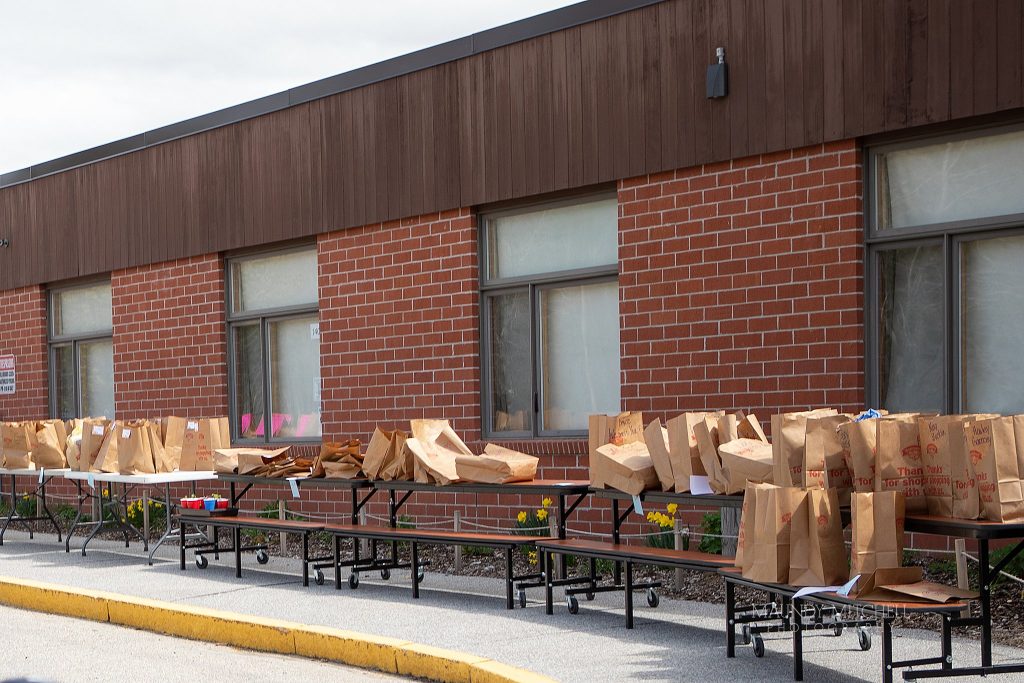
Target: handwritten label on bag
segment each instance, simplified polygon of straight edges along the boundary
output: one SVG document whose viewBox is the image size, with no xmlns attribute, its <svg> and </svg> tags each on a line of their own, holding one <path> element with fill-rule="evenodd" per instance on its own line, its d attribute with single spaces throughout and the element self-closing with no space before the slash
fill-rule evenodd
<svg viewBox="0 0 1024 683">
<path fill-rule="evenodd" d="M 641 500 L 637 494 L 632 497 L 632 501 L 635 512 L 641 516 L 644 516 L 644 512 Z"/>
<path fill-rule="evenodd" d="M 194 421 L 190 421 L 188 422 L 187 423 L 186 428 L 191 431 L 198 431 L 198 422 Z"/>
<path fill-rule="evenodd" d="M 291 489 L 292 495 L 295 499 L 300 497 L 298 483 L 295 478 L 287 478 Z"/>
<path fill-rule="evenodd" d="M 92 434 L 96 436 L 102 436 L 104 433 L 104 429 L 102 425 L 94 425 L 92 428 Z"/>
</svg>

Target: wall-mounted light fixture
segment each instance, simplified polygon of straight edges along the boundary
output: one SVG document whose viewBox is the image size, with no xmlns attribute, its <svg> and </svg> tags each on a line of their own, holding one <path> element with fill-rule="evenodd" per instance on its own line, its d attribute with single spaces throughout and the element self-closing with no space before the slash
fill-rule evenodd
<svg viewBox="0 0 1024 683">
<path fill-rule="evenodd" d="M 725 97 L 728 93 L 728 75 L 727 66 L 725 62 L 725 47 L 719 47 L 716 49 L 717 63 L 709 66 L 707 69 L 706 80 L 706 95 L 709 99 Z"/>
</svg>

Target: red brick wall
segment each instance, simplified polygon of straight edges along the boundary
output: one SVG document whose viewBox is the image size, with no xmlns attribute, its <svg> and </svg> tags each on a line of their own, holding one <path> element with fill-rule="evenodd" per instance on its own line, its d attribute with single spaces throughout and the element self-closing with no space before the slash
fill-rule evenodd
<svg viewBox="0 0 1024 683">
<path fill-rule="evenodd" d="M 194 417 L 227 415 L 227 374 L 224 275 L 223 261 L 215 254 L 114 272 L 111 279 L 112 291 L 116 414 L 119 420 L 174 415 Z"/>
<path fill-rule="evenodd" d="M 14 354 L 16 366 L 16 394 L 0 396 L 0 420 L 9 421 L 35 419 L 50 416 L 49 403 L 45 289 L 39 285 L 0 292 L 0 356 Z"/>
<path fill-rule="evenodd" d="M 700 408 L 754 410 L 764 423 L 779 410 L 824 406 L 853 410 L 862 407 L 864 363 L 861 160 L 855 141 L 846 141 L 631 179 L 619 183 L 622 388 L 624 407 L 663 416 Z"/>
</svg>

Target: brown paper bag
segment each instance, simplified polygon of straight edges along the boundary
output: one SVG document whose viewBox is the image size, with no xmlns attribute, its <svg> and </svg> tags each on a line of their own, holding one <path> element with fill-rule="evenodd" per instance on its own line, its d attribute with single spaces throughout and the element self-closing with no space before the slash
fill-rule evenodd
<svg viewBox="0 0 1024 683">
<path fill-rule="evenodd" d="M 718 450 L 721 460 L 721 467 L 727 483 L 725 492 L 729 494 L 743 492 L 748 482 L 757 483 L 769 483 L 773 475 L 773 452 L 770 444 L 757 439 L 740 438 L 718 446 Z"/>
<path fill-rule="evenodd" d="M 10 422 L 0 424 L 0 432 L 3 442 L 4 467 L 8 469 L 23 469 L 32 468 L 31 453 L 37 444 L 36 439 L 35 422 Z"/>
<path fill-rule="evenodd" d="M 850 420 L 849 415 L 837 414 L 817 417 L 808 417 L 806 421 L 805 435 L 803 478 L 804 486 L 810 488 L 825 488 L 829 470 L 835 470 L 837 478 L 843 478 L 842 471 L 847 469 L 844 444 L 837 430 L 844 423 Z"/>
<path fill-rule="evenodd" d="M 237 470 L 239 474 L 258 476 L 260 471 L 267 469 L 274 464 L 287 460 L 290 447 L 284 447 L 276 449 L 244 448 L 228 449 L 217 449 L 222 453 L 228 453 L 236 458 L 237 464 Z"/>
<path fill-rule="evenodd" d="M 456 470 L 460 479 L 473 482 L 502 484 L 514 482 L 531 481 L 535 478 L 540 458 L 512 450 L 493 444 L 487 444 L 482 456 L 456 456 Z"/>
<path fill-rule="evenodd" d="M 676 486 L 670 449 L 668 430 L 662 427 L 660 419 L 654 419 L 644 431 L 644 441 L 656 470 L 661 486 L 662 491 L 672 491 Z"/>
<path fill-rule="evenodd" d="M 215 467 L 213 452 L 215 448 L 221 448 L 220 421 L 215 419 L 191 419 L 186 421 L 179 468 L 182 471 L 214 471 Z"/>
<path fill-rule="evenodd" d="M 803 475 L 806 422 L 809 417 L 820 417 L 838 414 L 834 409 L 817 409 L 815 410 L 772 415 L 772 435 L 774 470 L 773 477 L 777 486 L 802 486 L 804 479 Z"/>
<path fill-rule="evenodd" d="M 458 482 L 459 478 L 455 464 L 455 459 L 458 455 L 474 456 L 451 427 L 447 420 L 411 420 L 412 436 L 419 444 L 412 446 L 417 466 L 421 467 L 421 476 L 442 485 Z"/>
<path fill-rule="evenodd" d="M 84 419 L 82 426 L 82 437 L 80 447 L 77 471 L 89 471 L 93 469 L 93 465 L 109 430 L 110 421 L 104 418 Z"/>
<path fill-rule="evenodd" d="M 666 421 L 666 428 L 669 454 L 672 465 L 675 492 L 690 492 L 690 477 L 695 473 L 691 452 L 691 440 L 697 456 L 697 462 L 699 466 L 699 452 L 696 448 L 696 441 L 685 415 L 681 415 Z"/>
<path fill-rule="evenodd" d="M 720 415 L 717 421 L 717 434 L 719 443 L 726 443 L 740 438 L 738 431 L 739 420 L 742 419 L 742 414 Z"/>
<path fill-rule="evenodd" d="M 810 488 L 807 492 L 806 514 L 795 516 L 792 521 L 789 584 L 796 586 L 830 586 L 842 584 L 847 580 L 849 569 L 847 562 L 838 494 L 835 489 Z"/>
<path fill-rule="evenodd" d="M 689 445 L 691 469 L 690 476 L 710 476 L 706 471 L 701 459 L 701 455 L 695 430 L 696 425 L 706 421 L 710 418 L 714 419 L 715 430 L 717 433 L 717 419 L 725 414 L 723 411 L 684 413 L 683 418 L 686 426 Z"/>
<path fill-rule="evenodd" d="M 982 519 L 998 522 L 1015 522 L 1024 521 L 1024 493 L 1017 461 L 1016 444 L 1014 434 L 1014 421 L 1011 416 L 969 422 L 970 457 L 974 464 Z"/>
<path fill-rule="evenodd" d="M 106 432 L 99 450 L 94 461 L 93 461 L 91 470 L 96 472 L 119 473 L 117 430 L 122 426 L 121 422 L 115 421 L 110 423 L 109 427 Z"/>
<path fill-rule="evenodd" d="M 728 482 L 722 467 L 718 452 L 719 441 L 718 434 L 719 417 L 709 417 L 693 426 L 695 436 L 697 441 L 701 464 L 708 478 L 709 485 L 715 493 L 724 494 L 728 487 Z"/>
<path fill-rule="evenodd" d="M 310 477 L 315 478 L 319 477 L 353 479 L 363 476 L 364 459 L 360 450 L 361 442 L 357 439 L 351 439 L 344 442 L 323 442 L 320 451 L 312 466 Z"/>
<path fill-rule="evenodd" d="M 638 412 L 624 412 L 617 415 L 589 415 L 588 428 L 589 452 L 593 452 L 599 447 L 609 443 L 620 445 L 643 440 L 644 427 L 642 413 Z"/>
<path fill-rule="evenodd" d="M 966 459 L 964 455 L 966 442 L 964 428 L 965 416 L 950 415 L 946 416 L 922 417 L 918 419 L 919 437 L 925 474 L 924 491 L 929 514 L 944 517 L 953 517 L 953 471 L 954 449 L 960 450 L 956 461 L 964 463 Z"/>
<path fill-rule="evenodd" d="M 393 441 L 393 432 L 384 431 L 376 427 L 367 447 L 363 463 L 363 469 L 367 477 L 371 479 L 379 479 L 382 470 L 390 457 L 393 457 L 392 447 Z"/>
<path fill-rule="evenodd" d="M 748 482 L 745 488 L 744 497 L 741 512 L 737 543 L 737 548 L 734 565 L 743 570 L 745 576 L 751 569 L 754 563 L 756 538 L 756 497 L 758 489 L 764 489 L 772 484 L 757 484 Z"/>
<path fill-rule="evenodd" d="M 905 501 L 902 493 L 895 491 L 871 493 L 854 493 L 851 497 L 852 537 L 850 576 L 870 573 L 880 568 L 901 567 L 904 545 Z"/>
<path fill-rule="evenodd" d="M 876 417 L 859 421 L 852 421 L 844 423 L 839 427 L 839 434 L 847 459 L 847 467 L 852 475 L 853 492 L 867 493 L 874 492 L 876 464 L 875 459 Z"/>
<path fill-rule="evenodd" d="M 131 474 L 152 473 L 156 471 L 149 435 L 149 423 L 145 420 L 124 422 L 116 432 L 118 465 L 120 474 Z"/>
<path fill-rule="evenodd" d="M 739 438 L 759 440 L 768 443 L 769 441 L 762 428 L 761 424 L 754 414 L 750 414 L 740 418 L 737 427 L 737 433 Z"/>
<path fill-rule="evenodd" d="M 646 490 L 660 488 L 658 477 L 646 445 L 641 441 L 635 441 L 622 446 L 607 444 L 600 447 L 591 455 L 590 462 L 591 482 L 599 481 L 602 487 L 616 489 L 632 495 L 638 495 Z"/>
<path fill-rule="evenodd" d="M 170 472 L 180 469 L 181 456 L 187 419 L 182 417 L 170 416 L 162 421 L 161 431 L 164 445 L 162 461 L 157 461 L 158 472 Z"/>
<path fill-rule="evenodd" d="M 898 491 L 904 494 L 907 513 L 926 513 L 928 509 L 927 500 L 924 494 L 924 470 L 919 439 L 918 414 L 907 414 L 882 417 L 876 421 L 876 491 Z"/>
<path fill-rule="evenodd" d="M 919 567 L 895 568 L 881 569 L 861 577 L 851 594 L 856 599 L 894 602 L 947 603 L 956 600 L 969 600 L 978 598 L 979 594 L 972 590 L 955 588 L 923 580 L 923 569 Z"/>
<path fill-rule="evenodd" d="M 755 489 L 755 537 L 753 563 L 743 573 L 744 577 L 757 582 L 785 584 L 789 582 L 789 572 L 791 549 L 792 520 L 801 515 L 806 516 L 806 493 L 803 489 L 792 487 L 780 487 L 772 485 L 763 485 Z"/>
<path fill-rule="evenodd" d="M 36 468 L 59 469 L 66 467 L 65 446 L 67 437 L 63 421 L 57 420 L 55 421 L 46 421 L 37 423 L 36 430 L 36 445 L 31 454 L 31 458 Z"/>
<path fill-rule="evenodd" d="M 410 435 L 400 430 L 395 430 L 392 434 L 388 457 L 380 472 L 380 480 L 393 480 L 408 481 L 414 479 L 415 469 L 415 459 L 412 451 L 405 447 L 405 443 Z"/>
</svg>

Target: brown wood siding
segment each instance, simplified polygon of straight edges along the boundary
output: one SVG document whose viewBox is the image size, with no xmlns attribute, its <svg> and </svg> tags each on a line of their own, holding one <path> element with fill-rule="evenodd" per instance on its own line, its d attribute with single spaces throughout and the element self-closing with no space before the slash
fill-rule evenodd
<svg viewBox="0 0 1024 683">
<path fill-rule="evenodd" d="M 12 247 L 0 251 L 0 289 L 60 280 L 171 259 L 252 246 L 432 212 L 532 196 L 703 163 L 1017 109 L 1024 106 L 1022 48 L 1024 13 L 1018 0 L 669 0 L 655 5 L 570 28 L 0 190 L 0 237 L 10 238 Z M 725 46 L 730 72 L 730 96 L 713 102 L 704 97 L 704 76 L 718 46 Z"/>
</svg>

